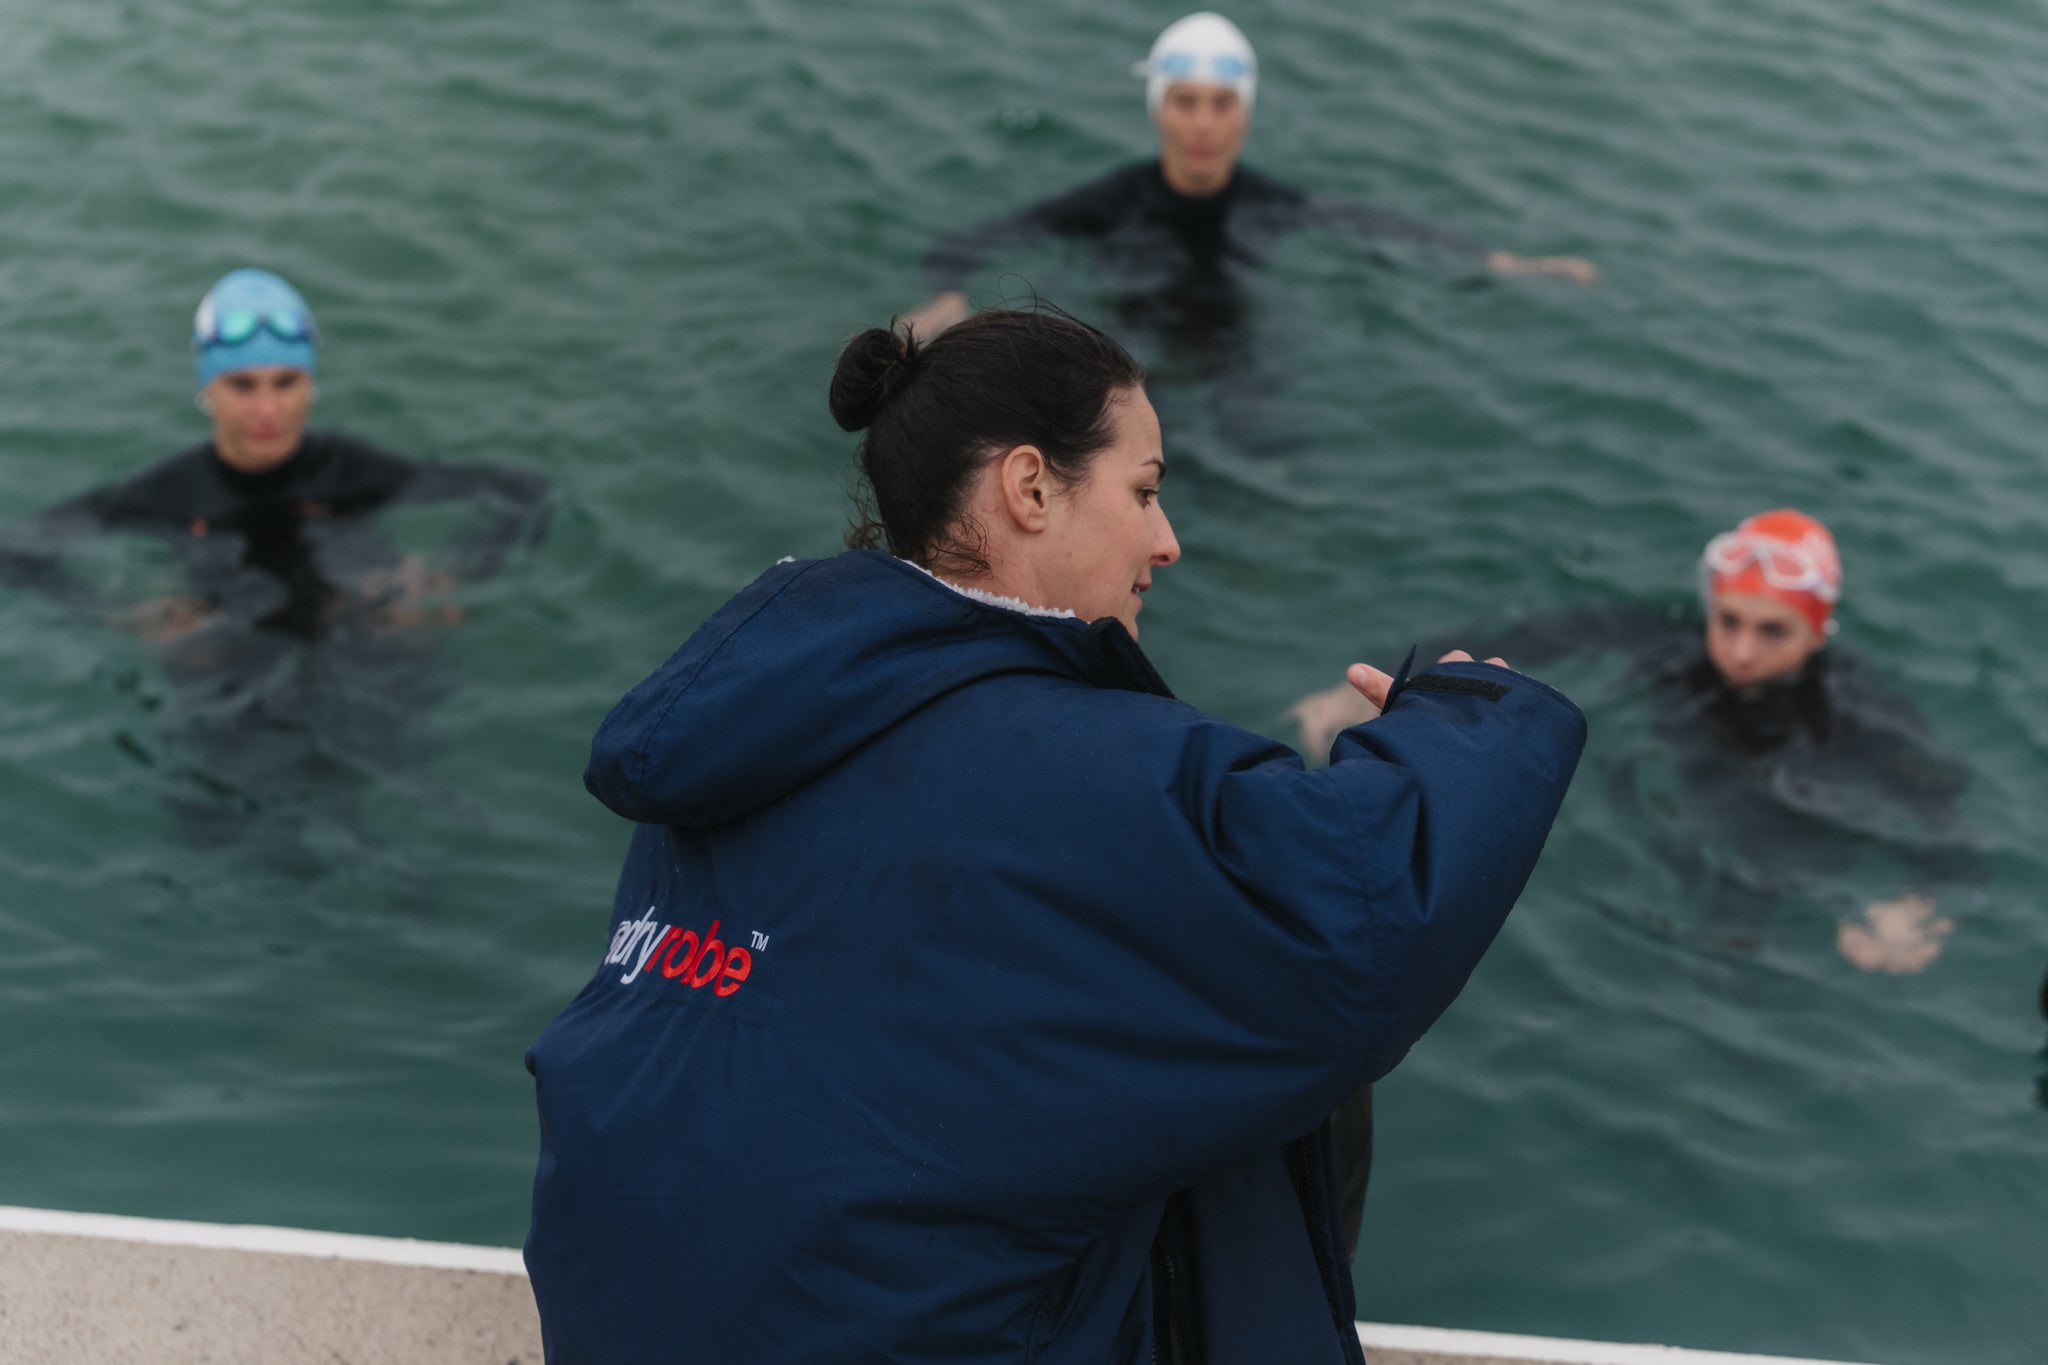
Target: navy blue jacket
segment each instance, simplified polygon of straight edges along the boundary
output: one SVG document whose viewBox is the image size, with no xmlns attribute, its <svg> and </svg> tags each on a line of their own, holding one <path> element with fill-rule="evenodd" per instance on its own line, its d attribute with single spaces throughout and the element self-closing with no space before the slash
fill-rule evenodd
<svg viewBox="0 0 2048 1365">
<path fill-rule="evenodd" d="M 1531 872 L 1585 740 L 1578 710 L 1543 684 L 1488 665 L 1443 666 L 1413 680 L 1381 719 L 1342 734 L 1326 769 L 1173 699 L 1120 624 L 1030 616 L 975 600 L 888 556 L 867 551 L 773 567 L 615 707 L 596 736 L 586 786 L 636 823 L 599 972 L 531 1048 L 543 1141 L 526 1255 L 552 1362 L 924 1362 L 1359 1361 L 1323 1124 L 1339 1099 L 1392 1067 L 1461 989 Z"/>
</svg>

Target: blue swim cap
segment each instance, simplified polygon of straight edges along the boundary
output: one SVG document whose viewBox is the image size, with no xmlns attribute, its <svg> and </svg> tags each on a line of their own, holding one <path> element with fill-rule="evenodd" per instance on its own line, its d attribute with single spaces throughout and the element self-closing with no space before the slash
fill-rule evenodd
<svg viewBox="0 0 2048 1365">
<path fill-rule="evenodd" d="M 246 268 L 232 271 L 215 284 L 203 299 L 194 317 L 193 340 L 199 386 L 203 387 L 219 375 L 253 367 L 284 366 L 314 373 L 318 332 L 306 303 L 293 287 L 282 278 L 267 271 Z"/>
</svg>

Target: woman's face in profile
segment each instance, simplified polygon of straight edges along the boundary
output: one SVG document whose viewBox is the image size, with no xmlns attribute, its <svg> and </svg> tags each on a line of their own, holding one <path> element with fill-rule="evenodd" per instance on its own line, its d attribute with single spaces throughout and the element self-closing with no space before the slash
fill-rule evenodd
<svg viewBox="0 0 2048 1365">
<path fill-rule="evenodd" d="M 1135 638 L 1142 593 L 1151 587 L 1153 569 L 1174 563 L 1181 551 L 1158 497 L 1164 466 L 1159 423 L 1151 404 L 1140 389 L 1124 390 L 1109 406 L 1116 439 L 1093 459 L 1086 478 L 1053 497 L 1049 539 L 1040 551 L 1055 605 L 1072 610 L 1084 621 L 1116 616 Z"/>
<path fill-rule="evenodd" d="M 1826 643 L 1805 616 L 1794 607 L 1770 597 L 1743 593 L 1718 593 L 1708 603 L 1704 643 L 1709 659 L 1726 684 L 1740 692 L 1795 675 Z"/>
</svg>

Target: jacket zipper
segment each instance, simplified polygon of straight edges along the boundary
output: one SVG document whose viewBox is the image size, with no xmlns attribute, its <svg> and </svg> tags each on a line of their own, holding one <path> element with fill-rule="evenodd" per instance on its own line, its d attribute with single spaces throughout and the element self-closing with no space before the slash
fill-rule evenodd
<svg viewBox="0 0 2048 1365">
<path fill-rule="evenodd" d="M 1151 1354 L 1152 1365 L 1191 1365 L 1181 1302 L 1180 1270 L 1173 1243 L 1180 1221 L 1180 1195 L 1169 1198 L 1153 1248 L 1154 1269 L 1159 1281 L 1163 1312 L 1156 1313 Z"/>
<path fill-rule="evenodd" d="M 1340 1349 L 1348 1358 L 1357 1345 L 1355 1336 L 1347 1331 L 1349 1324 L 1342 1321 L 1331 1295 L 1331 1282 L 1336 1274 L 1349 1274 L 1348 1266 L 1334 1266 L 1325 1238 L 1315 1234 L 1320 1221 L 1326 1223 L 1328 1200 L 1321 1182 L 1312 1171 L 1309 1150 L 1319 1134 L 1311 1134 L 1289 1145 L 1285 1155 L 1301 1203 L 1304 1218 L 1309 1222 L 1311 1249 L 1324 1280 L 1324 1292 L 1338 1336 Z"/>
<path fill-rule="evenodd" d="M 1176 1261 L 1169 1248 L 1164 1258 L 1164 1262 L 1169 1308 L 1167 1329 L 1169 1334 L 1169 1365 L 1185 1365 L 1185 1358 L 1180 1337 L 1180 1295 Z"/>
</svg>

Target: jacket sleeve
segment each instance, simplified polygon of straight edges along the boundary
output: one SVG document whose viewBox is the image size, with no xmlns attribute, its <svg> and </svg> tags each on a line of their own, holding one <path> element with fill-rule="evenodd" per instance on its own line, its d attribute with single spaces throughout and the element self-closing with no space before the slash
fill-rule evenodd
<svg viewBox="0 0 2048 1365">
<path fill-rule="evenodd" d="M 1381 717 L 1342 733 L 1329 766 L 1309 771 L 1292 751 L 1178 703 L 1147 697 L 1122 714 L 1125 729 L 1177 728 L 1170 761 L 1134 760 L 1105 781 L 1098 762 L 1062 775 L 1076 799 L 1043 815 L 1042 872 L 1011 864 L 1003 880 L 1064 918 L 1011 931 L 1002 916 L 976 917 L 958 932 L 978 935 L 967 960 L 990 962 L 963 1017 L 1001 1016 L 1001 1049 L 951 1081 L 968 1090 L 1001 1076 L 1000 1133 L 971 1111 L 957 1116 L 964 1132 L 1034 1153 L 1046 1198 L 1065 1188 L 1152 1198 L 1316 1129 L 1348 1093 L 1391 1070 L 1462 989 L 1531 875 L 1586 739 L 1583 716 L 1551 687 L 1495 666 L 1453 663 L 1415 677 Z M 1152 822 L 1154 780 L 1177 827 Z M 1089 745 L 1114 751 L 1116 731 L 1088 732 Z M 1119 794 L 1106 806 L 1089 798 L 1089 780 Z M 925 1069 L 943 1073 L 943 1053 Z"/>
<path fill-rule="evenodd" d="M 1541 682 L 1493 665 L 1444 664 L 1411 679 L 1380 718 L 1342 732 L 1328 767 L 1306 772 L 1288 763 L 1263 763 L 1231 773 L 1219 786 L 1211 843 L 1216 855 L 1268 919 L 1284 927 L 1308 969 L 1286 1025 L 1309 1054 L 1327 1057 L 1339 1092 L 1389 1071 L 1455 998 L 1499 930 L 1534 868 L 1586 741 L 1585 718 L 1571 702 Z"/>
</svg>

